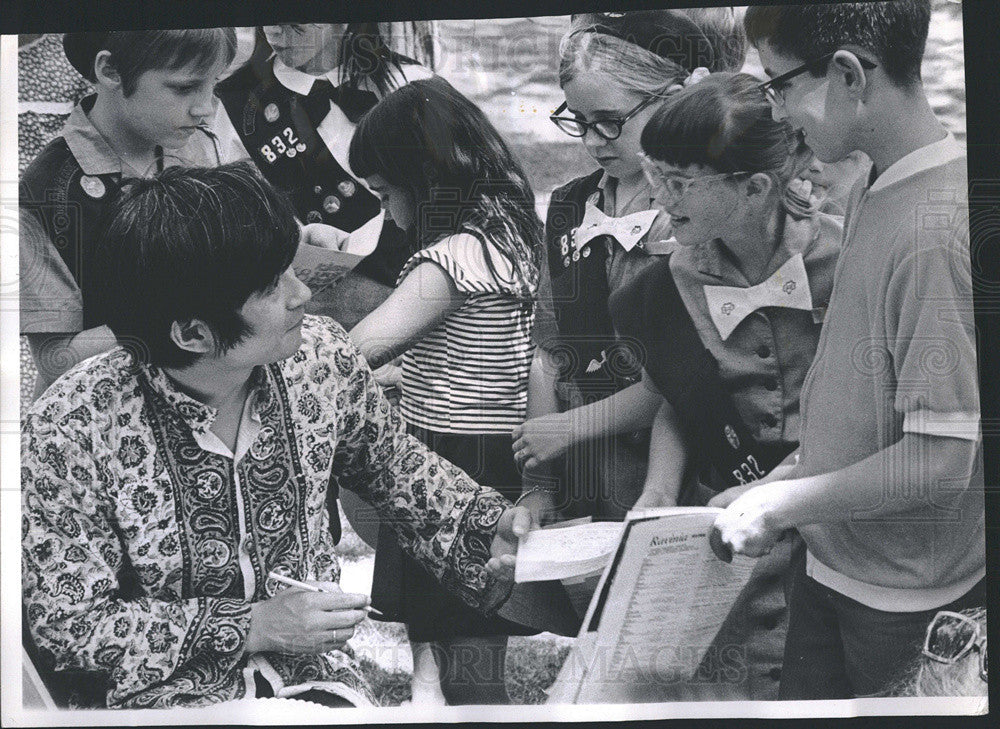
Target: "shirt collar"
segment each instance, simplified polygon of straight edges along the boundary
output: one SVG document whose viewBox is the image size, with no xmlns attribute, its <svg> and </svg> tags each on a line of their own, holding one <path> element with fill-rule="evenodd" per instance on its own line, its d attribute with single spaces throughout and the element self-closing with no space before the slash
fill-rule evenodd
<svg viewBox="0 0 1000 729">
<path fill-rule="evenodd" d="M 768 278 L 796 253 L 802 253 L 804 257 L 812 244 L 818 237 L 820 231 L 818 218 L 814 215 L 797 220 L 786 212 L 784 219 L 782 237 L 764 271 L 762 281 Z M 715 239 L 695 246 L 693 253 L 699 271 L 739 286 L 750 286 L 760 282 L 750 282 L 729 259 L 729 254 L 724 254 L 720 240 Z"/>
<path fill-rule="evenodd" d="M 96 128 L 86 114 L 93 106 L 97 95 L 91 95 L 75 105 L 64 125 L 62 135 L 84 174 L 91 175 L 117 174 L 126 176 L 126 165 L 118 154 Z M 142 175 L 128 167 L 130 177 Z"/>
<path fill-rule="evenodd" d="M 193 398 L 180 390 L 161 368 L 149 365 L 139 365 L 139 370 L 144 376 L 150 388 L 170 409 L 174 410 L 196 435 L 205 435 L 211 427 L 218 414 L 217 409 Z M 270 393 L 268 382 L 267 368 L 259 365 L 252 372 L 247 405 L 253 415 L 266 406 Z"/>
<path fill-rule="evenodd" d="M 609 175 L 607 171 L 604 171 L 597 184 L 598 189 L 604 194 L 605 208 L 610 200 L 614 200 L 617 207 L 617 179 Z M 636 212 L 641 210 L 654 208 L 655 196 L 653 192 L 652 187 L 645 179 L 642 183 L 649 189 L 648 196 L 649 205 L 645 208 L 638 208 L 628 211 L 617 211 L 617 217 L 622 217 L 630 212 Z"/>
<path fill-rule="evenodd" d="M 287 66 L 276 55 L 273 60 L 273 73 L 279 83 L 289 90 L 303 96 L 308 95 L 316 79 L 325 78 L 335 87 L 339 85 L 339 66 L 319 76 L 315 76 Z"/>
<path fill-rule="evenodd" d="M 964 155 L 965 151 L 950 132 L 945 137 L 938 141 L 917 149 L 901 158 L 890 166 L 877 177 L 869 189 L 873 193 L 925 170 L 945 164 Z"/>
</svg>

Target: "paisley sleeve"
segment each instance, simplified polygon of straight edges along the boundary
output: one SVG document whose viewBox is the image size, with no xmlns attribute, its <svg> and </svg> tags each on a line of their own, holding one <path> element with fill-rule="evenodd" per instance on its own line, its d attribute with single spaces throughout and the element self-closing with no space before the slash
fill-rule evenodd
<svg viewBox="0 0 1000 729">
<path fill-rule="evenodd" d="M 220 683 L 211 679 L 228 673 L 242 658 L 250 620 L 250 605 L 242 600 L 216 598 L 158 599 L 142 594 L 133 596 L 126 583 L 137 583 L 127 555 L 142 544 L 143 535 L 123 534 L 116 524 L 111 507 L 101 496 L 102 485 L 115 478 L 112 467 L 93 455 L 100 445 L 87 426 L 52 422 L 36 411 L 28 415 L 22 433 L 22 495 L 23 595 L 30 632 L 42 655 L 56 670 L 71 669 L 97 671 L 109 677 L 108 705 L 114 706 L 156 685 L 188 675 L 192 688 Z"/>
</svg>

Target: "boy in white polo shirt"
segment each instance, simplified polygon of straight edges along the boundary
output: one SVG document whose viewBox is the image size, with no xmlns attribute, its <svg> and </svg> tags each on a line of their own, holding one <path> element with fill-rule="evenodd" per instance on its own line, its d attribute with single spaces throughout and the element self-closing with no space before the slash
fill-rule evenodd
<svg viewBox="0 0 1000 729">
<path fill-rule="evenodd" d="M 724 545 L 750 556 L 766 554 L 785 530 L 798 528 L 809 549 L 794 575 L 789 603 L 790 618 L 781 685 L 781 699 L 842 698 L 878 694 L 919 655 L 926 626 L 937 610 L 985 605 L 984 515 L 976 357 L 968 236 L 966 154 L 934 116 L 921 87 L 920 66 L 930 20 L 930 0 L 897 0 L 888 2 L 749 8 L 745 25 L 770 80 L 762 85 L 778 118 L 788 118 L 822 161 L 835 161 L 858 149 L 873 159 L 872 173 L 858 182 L 848 207 L 844 243 L 817 355 L 801 393 L 801 444 L 795 465 L 780 467 L 764 481 L 724 492 L 712 504 L 727 507 L 715 524 Z"/>
</svg>

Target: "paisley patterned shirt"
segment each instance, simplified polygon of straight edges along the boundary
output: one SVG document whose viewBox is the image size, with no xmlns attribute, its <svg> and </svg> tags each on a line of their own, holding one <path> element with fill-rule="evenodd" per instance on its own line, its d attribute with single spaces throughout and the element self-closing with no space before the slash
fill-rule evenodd
<svg viewBox="0 0 1000 729">
<path fill-rule="evenodd" d="M 484 611 L 494 610 L 502 597 L 484 569 L 496 524 L 507 502 L 409 437 L 344 330 L 329 318 L 306 317 L 302 347 L 292 358 L 256 369 L 247 406 L 255 425 L 253 439 L 238 460 L 202 447 L 216 412 L 177 390 L 161 369 L 141 365 L 122 347 L 83 362 L 58 380 L 26 413 L 22 436 L 23 590 L 29 628 L 41 652 L 53 659 L 56 669 L 93 671 L 108 681 L 107 705 L 134 707 L 201 705 L 254 695 L 254 673 L 259 672 L 281 696 L 282 689 L 316 681 L 345 686 L 344 695 L 367 694 L 351 658 L 340 650 L 318 656 L 244 652 L 252 603 L 270 597 L 282 587 L 266 576 L 271 569 L 300 580 L 339 581 L 340 572 L 326 508 L 327 486 L 352 489 L 398 530 L 400 544 L 464 601 Z"/>
</svg>

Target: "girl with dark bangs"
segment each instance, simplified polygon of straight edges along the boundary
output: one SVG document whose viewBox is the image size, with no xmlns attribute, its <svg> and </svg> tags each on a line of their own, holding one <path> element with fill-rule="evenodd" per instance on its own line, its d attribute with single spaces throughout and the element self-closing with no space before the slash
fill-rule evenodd
<svg viewBox="0 0 1000 729">
<path fill-rule="evenodd" d="M 415 252 L 404 266 L 394 293 L 350 332 L 373 369 L 402 354 L 401 413 L 410 433 L 484 485 L 495 487 L 513 500 L 520 491 L 520 477 L 511 452 L 510 430 L 524 419 L 542 229 L 525 174 L 499 135 L 480 110 L 441 78 L 413 82 L 389 95 L 361 120 L 350 147 L 350 165 L 380 197 L 389 217 L 406 232 Z M 534 634 L 537 617 L 524 610 L 484 619 L 447 593 L 414 561 L 403 556 L 393 531 L 382 524 L 376 553 L 373 604 L 391 620 L 406 623 L 414 650 L 414 702 L 507 703 L 503 669 L 507 634 Z M 559 608 L 559 592 L 544 601 L 548 609 Z M 447 498 L 437 492 L 427 499 Z"/>
<path fill-rule="evenodd" d="M 648 477 L 636 507 L 704 505 L 721 486 L 701 442 L 680 459 L 667 447 L 695 431 L 691 409 L 678 394 L 678 377 L 654 354 L 675 347 L 655 321 L 691 317 L 701 343 L 718 365 L 719 385 L 734 405 L 740 422 L 756 442 L 754 452 L 734 473 L 739 483 L 749 483 L 786 467 L 778 464 L 798 446 L 800 391 L 818 343 L 839 250 L 842 221 L 803 205 L 800 183 L 792 182 L 801 164 L 794 154 L 796 139 L 787 123 L 775 121 L 757 80 L 745 74 L 718 73 L 678 93 L 652 116 L 642 133 L 643 168 L 655 192 L 657 205 L 669 216 L 678 246 L 669 258 L 644 272 L 611 299 L 612 313 L 621 335 L 635 337 L 650 355 L 645 372 L 665 397 L 652 427 Z M 672 687 L 670 698 L 776 699 L 788 616 L 782 586 L 800 539 L 781 541 L 768 556 L 762 557 L 716 640 L 716 646 L 740 646 L 746 669 L 741 681 L 712 680 Z M 683 304 L 666 303 L 664 291 L 677 290 Z"/>
</svg>

